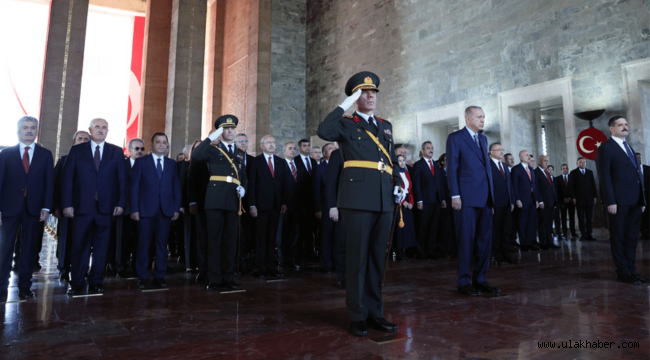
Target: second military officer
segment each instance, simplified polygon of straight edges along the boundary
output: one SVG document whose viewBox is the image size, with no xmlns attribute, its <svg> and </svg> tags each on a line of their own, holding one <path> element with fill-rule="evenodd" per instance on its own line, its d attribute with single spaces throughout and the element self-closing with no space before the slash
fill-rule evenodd
<svg viewBox="0 0 650 360">
<path fill-rule="evenodd" d="M 237 237 L 241 212 L 241 198 L 244 197 L 248 182 L 244 165 L 244 158 L 246 154 L 233 143 L 238 123 L 238 118 L 232 115 L 225 115 L 218 118 L 215 122 L 216 130 L 200 144 L 196 148 L 192 154 L 193 159 L 206 162 L 210 173 L 210 179 L 206 193 L 205 204 L 208 239 L 208 283 L 206 290 L 216 290 L 219 286 L 223 286 L 231 290 L 241 288 L 234 280 L 235 264 L 237 245 Z M 223 140 L 217 145 L 210 144 L 221 135 Z"/>
</svg>

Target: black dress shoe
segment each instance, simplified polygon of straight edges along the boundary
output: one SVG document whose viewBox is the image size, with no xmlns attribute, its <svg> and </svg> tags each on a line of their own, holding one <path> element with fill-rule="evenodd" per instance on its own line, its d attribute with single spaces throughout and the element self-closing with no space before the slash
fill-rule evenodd
<svg viewBox="0 0 650 360">
<path fill-rule="evenodd" d="M 368 326 L 366 322 L 364 321 L 353 321 L 351 324 L 351 333 L 355 336 L 367 336 L 368 334 Z"/>
<path fill-rule="evenodd" d="M 255 271 L 253 274 L 254 277 L 261 279 L 265 279 L 265 277 L 264 273 L 263 273 L 259 271 Z"/>
<path fill-rule="evenodd" d="M 34 293 L 29 289 L 20 289 L 19 292 L 19 297 L 21 300 L 25 300 L 30 298 L 34 298 Z"/>
<path fill-rule="evenodd" d="M 637 278 L 630 274 L 621 274 L 617 275 L 617 279 L 620 283 L 621 282 L 628 284 L 640 285 L 641 283 Z"/>
<path fill-rule="evenodd" d="M 562 248 L 561 247 L 561 246 L 553 244 L 551 244 L 550 247 L 556 249 Z"/>
<path fill-rule="evenodd" d="M 242 286 L 234 281 L 226 281 L 222 283 L 223 286 L 229 290 L 238 290 L 242 288 Z"/>
<path fill-rule="evenodd" d="M 219 285 L 215 283 L 209 283 L 206 287 L 206 291 L 214 291 L 218 290 Z"/>
<path fill-rule="evenodd" d="M 168 285 L 164 278 L 154 278 L 153 283 L 156 286 L 160 288 L 168 288 Z"/>
<path fill-rule="evenodd" d="M 540 245 L 540 246 L 539 248 L 543 250 L 548 250 L 549 248 L 549 246 L 547 245 Z"/>
<path fill-rule="evenodd" d="M 368 318 L 367 320 L 367 324 L 373 328 L 380 331 L 387 332 L 393 332 L 397 331 L 398 327 L 397 325 L 389 322 L 384 318 L 382 317 L 380 318 L 374 318 L 376 319 Z"/>
<path fill-rule="evenodd" d="M 522 252 L 526 252 L 530 251 L 530 248 L 526 245 L 522 245 L 521 244 L 520 249 Z"/>
<path fill-rule="evenodd" d="M 104 293 L 105 291 L 105 289 L 103 285 L 101 284 L 96 284 L 92 285 L 89 285 L 89 293 Z"/>
<path fill-rule="evenodd" d="M 62 281 L 69 282 L 70 274 L 67 272 L 61 272 L 59 276 L 59 280 Z"/>
<path fill-rule="evenodd" d="M 642 276 L 637 273 L 632 273 L 631 275 L 640 282 L 643 283 L 650 283 L 650 279 L 647 278 Z"/>
<path fill-rule="evenodd" d="M 471 283 L 466 285 L 458 288 L 458 292 L 464 295 L 471 296 L 478 296 L 482 295 L 480 291 L 473 287 Z"/>
<path fill-rule="evenodd" d="M 496 294 L 501 292 L 501 290 L 495 287 L 490 286 L 487 282 L 482 282 L 484 283 L 476 283 L 475 282 L 474 287 L 479 290 L 486 293 Z"/>
<path fill-rule="evenodd" d="M 295 271 L 299 271 L 300 270 L 300 266 L 292 262 L 290 263 L 288 263 L 286 267 L 287 267 L 287 269 Z"/>
<path fill-rule="evenodd" d="M 70 286 L 69 290 L 67 292 L 68 295 L 71 296 L 81 295 L 82 293 L 83 288 L 82 287 Z"/>
<path fill-rule="evenodd" d="M 138 288 L 142 290 L 147 289 L 148 287 L 148 280 L 146 279 L 142 279 L 138 281 Z"/>
<path fill-rule="evenodd" d="M 208 282 L 208 279 L 207 274 L 201 273 L 199 273 L 196 277 L 196 282 L 200 284 L 204 284 Z"/>
<path fill-rule="evenodd" d="M 534 244 L 529 247 L 531 251 L 536 251 L 540 249 L 540 247 L 536 244 Z"/>
<path fill-rule="evenodd" d="M 284 278 L 284 275 L 281 273 L 274 270 L 269 270 L 271 271 L 267 271 L 267 275 L 271 277 L 280 278 Z"/>
</svg>

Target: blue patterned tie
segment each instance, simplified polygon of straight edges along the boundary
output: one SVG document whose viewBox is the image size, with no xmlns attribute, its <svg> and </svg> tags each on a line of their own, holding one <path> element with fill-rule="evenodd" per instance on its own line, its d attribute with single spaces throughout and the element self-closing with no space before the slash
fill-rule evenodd
<svg viewBox="0 0 650 360">
<path fill-rule="evenodd" d="M 636 159 L 629 146 L 626 141 L 623 141 L 624 146 L 626 150 L 628 156 L 632 163 L 634 164 L 635 168 L 638 168 L 637 165 Z"/>
<path fill-rule="evenodd" d="M 161 160 L 159 157 L 157 160 L 157 166 L 156 168 L 159 180 L 162 178 L 163 171 L 162 167 Z"/>
</svg>

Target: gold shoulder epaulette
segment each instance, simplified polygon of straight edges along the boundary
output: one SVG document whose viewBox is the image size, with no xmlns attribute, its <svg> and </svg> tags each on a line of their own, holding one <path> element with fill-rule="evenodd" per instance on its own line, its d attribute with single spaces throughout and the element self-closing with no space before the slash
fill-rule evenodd
<svg viewBox="0 0 650 360">
<path fill-rule="evenodd" d="M 343 117 L 349 119 L 353 119 L 353 117 L 349 115 L 343 115 Z"/>
</svg>

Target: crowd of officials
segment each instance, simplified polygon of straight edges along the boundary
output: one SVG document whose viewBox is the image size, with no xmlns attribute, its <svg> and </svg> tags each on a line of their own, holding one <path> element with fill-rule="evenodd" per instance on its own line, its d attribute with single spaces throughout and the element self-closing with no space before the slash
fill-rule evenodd
<svg viewBox="0 0 650 360">
<path fill-rule="evenodd" d="M 148 147 L 141 138 L 129 141 L 127 158 L 121 148 L 104 142 L 109 129 L 106 119 L 93 119 L 88 130 L 75 133 L 70 152 L 53 165 L 51 152 L 34 143 L 39 121 L 27 116 L 18 121 L 19 144 L 0 153 L 1 219 L 0 288 L 6 291 L 11 270 L 17 271 L 20 298 L 31 298 L 31 274 L 38 266 L 44 221 L 50 213 L 57 218 L 59 279 L 69 282 L 69 295 L 88 293 L 104 293 L 103 280 L 105 273 L 126 278 L 138 277 L 140 289 L 168 287 L 165 278 L 169 259 L 182 264 L 208 290 L 242 288 L 235 280 L 237 274 L 274 279 L 287 277 L 287 271 L 316 270 L 336 274 L 338 287 L 346 288 L 345 263 L 346 249 L 342 223 L 346 221 L 336 206 L 344 161 L 336 142 L 313 148 L 307 138 L 278 146 L 271 134 L 260 138 L 262 153 L 256 157 L 249 155 L 248 135 L 236 132 L 238 118 L 226 114 L 215 121 L 216 131 L 207 139 L 186 146 L 174 160 L 169 158 L 169 144 L 166 134 L 155 133 Z M 564 163 L 557 172 L 545 154 L 536 157 L 524 150 L 515 155 L 508 153 L 498 141 L 488 147 L 493 189 L 492 239 L 489 260 L 493 264 L 505 265 L 517 263 L 510 253 L 559 248 L 561 240 L 594 241 L 592 219 L 599 197 L 593 172 L 586 168 L 586 160 L 580 156 L 573 171 Z M 419 150 L 419 160 L 412 162 L 408 157 L 409 150 L 403 146 L 394 149 L 404 197 L 395 213 L 391 255 L 395 260 L 453 258 L 458 255 L 452 200 L 448 183 L 446 153 L 436 157 L 432 142 L 426 140 Z M 647 204 L 650 171 L 636 152 Z M 619 276 L 620 281 L 635 283 L 648 281 L 633 271 L 631 279 Z M 642 219 L 641 239 L 648 239 L 648 213 Z"/>
</svg>

